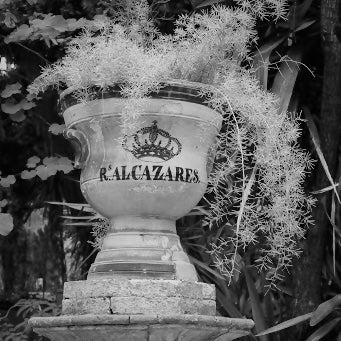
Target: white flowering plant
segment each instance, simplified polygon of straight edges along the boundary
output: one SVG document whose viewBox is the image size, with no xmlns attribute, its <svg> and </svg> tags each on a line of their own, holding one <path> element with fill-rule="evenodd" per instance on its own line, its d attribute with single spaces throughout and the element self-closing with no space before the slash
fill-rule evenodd
<svg viewBox="0 0 341 341">
<path fill-rule="evenodd" d="M 237 7 L 215 6 L 209 11 L 181 16 L 176 20 L 174 33 L 169 35 L 161 34 L 149 19 L 149 7 L 145 1 L 130 0 L 126 2 L 124 14 L 98 24 L 97 31 L 85 29 L 82 34 L 71 41 L 63 58 L 52 66 L 48 66 L 29 88 L 30 93 L 37 95 L 51 86 L 72 91 L 80 102 L 91 100 L 94 89 L 105 89 L 119 84 L 121 96 L 130 100 L 125 114 L 125 124 L 131 124 L 140 104 L 147 100 L 150 93 L 159 90 L 166 82 L 200 83 L 202 95 L 208 106 L 222 114 L 223 126 L 218 138 L 217 153 L 205 200 L 209 207 L 202 223 L 212 229 L 219 227 L 224 231 L 212 246 L 211 251 L 220 271 L 229 278 L 238 270 L 238 258 L 248 245 L 260 244 L 254 264 L 265 271 L 270 282 L 280 279 L 282 271 L 290 266 L 293 258 L 299 254 L 298 240 L 304 236 L 304 231 L 311 223 L 310 212 L 314 200 L 304 193 L 303 184 L 306 174 L 312 165 L 309 155 L 298 146 L 300 133 L 298 116 L 280 110 L 279 99 L 273 94 L 261 88 L 251 62 L 250 46 L 256 43 L 255 23 L 257 14 L 265 18 L 272 13 L 279 18 L 284 15 L 286 2 L 278 0 L 260 1 L 237 0 Z"/>
</svg>

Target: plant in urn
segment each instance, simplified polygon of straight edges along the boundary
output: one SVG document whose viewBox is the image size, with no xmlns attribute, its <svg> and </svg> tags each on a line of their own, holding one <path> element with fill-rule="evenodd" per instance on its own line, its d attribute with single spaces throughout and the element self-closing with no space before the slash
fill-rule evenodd
<svg viewBox="0 0 341 341">
<path fill-rule="evenodd" d="M 198 277 L 176 234 L 175 221 L 194 208 L 207 191 L 209 207 L 203 220 L 203 226 L 226 228 L 228 220 L 232 229 L 213 245 L 211 251 L 221 272 L 230 279 L 237 269 L 237 257 L 248 245 L 264 239 L 268 243 L 255 262 L 262 269 L 266 269 L 270 281 L 277 280 L 282 269 L 290 265 L 292 256 L 298 253 L 294 240 L 303 235 L 304 223 L 308 224 L 311 201 L 302 190 L 302 180 L 310 158 L 295 144 L 299 134 L 297 119 L 281 111 L 277 98 L 260 87 L 248 62 L 249 46 L 254 40 L 255 13 L 248 7 L 213 7 L 210 12 L 178 17 L 173 35 L 162 35 L 149 19 L 149 9 L 146 1 L 130 1 L 122 15 L 116 13 L 113 20 L 96 21 L 70 42 L 65 57 L 55 64 L 46 68 L 30 87 L 31 93 L 37 94 L 52 85 L 65 88 L 60 97 L 61 110 L 66 124 L 65 135 L 76 148 L 76 163 L 81 169 L 81 189 L 88 203 L 104 217 L 110 220 L 110 226 L 97 256 L 88 273 L 87 281 L 67 282 L 64 287 L 63 313 L 68 316 L 55 321 L 32 319 L 31 323 L 36 330 L 57 340 L 66 340 L 59 327 L 72 327 L 78 338 L 84 332 L 89 339 L 97 340 L 98 334 L 85 331 L 84 326 L 100 324 L 99 331 L 108 339 L 124 330 L 136 330 L 135 340 L 174 340 L 185 334 L 184 339 L 207 340 L 226 334 L 226 341 L 247 334 L 253 325 L 253 321 L 215 317 L 215 290 L 213 285 L 198 282 Z M 97 320 L 89 319 L 87 314 L 95 314 Z M 275 14 L 280 15 L 283 9 L 279 5 Z M 140 331 L 154 336 L 141 336 Z"/>
</svg>

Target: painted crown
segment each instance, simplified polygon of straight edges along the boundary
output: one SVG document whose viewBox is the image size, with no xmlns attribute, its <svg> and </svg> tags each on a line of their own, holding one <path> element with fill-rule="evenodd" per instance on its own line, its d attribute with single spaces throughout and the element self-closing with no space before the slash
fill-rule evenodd
<svg viewBox="0 0 341 341">
<path fill-rule="evenodd" d="M 153 161 L 160 160 L 165 161 L 169 160 L 174 157 L 180 153 L 182 147 L 180 142 L 176 138 L 172 137 L 169 133 L 164 130 L 157 128 L 157 120 L 154 120 L 152 126 L 142 128 L 132 135 L 124 137 L 122 145 L 124 149 L 132 153 L 136 158 L 148 161 Z"/>
</svg>

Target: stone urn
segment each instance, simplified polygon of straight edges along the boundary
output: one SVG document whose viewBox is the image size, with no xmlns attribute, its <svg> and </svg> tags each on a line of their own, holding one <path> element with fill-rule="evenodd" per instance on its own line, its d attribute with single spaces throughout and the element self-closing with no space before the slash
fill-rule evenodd
<svg viewBox="0 0 341 341">
<path fill-rule="evenodd" d="M 95 261 L 89 271 L 88 278 L 102 278 L 128 276 L 139 278 L 158 278 L 197 281 L 197 275 L 183 250 L 176 232 L 175 221 L 189 212 L 201 199 L 206 189 L 213 148 L 221 123 L 221 115 L 203 104 L 203 100 L 198 95 L 199 88 L 176 85 L 168 85 L 148 99 L 133 124 L 134 128 L 126 135 L 122 129 L 122 115 L 126 100 L 119 97 L 119 92 L 114 90 L 101 94 L 101 98 L 84 104 L 74 104 L 71 95 L 63 96 L 62 103 L 64 110 L 63 115 L 66 125 L 66 136 L 72 140 L 76 146 L 78 163 L 82 169 L 80 184 L 82 192 L 87 201 L 97 212 L 110 219 L 111 228 Z"/>
<path fill-rule="evenodd" d="M 207 186 L 207 180 L 214 158 L 215 143 L 222 121 L 221 115 L 205 105 L 200 95 L 200 85 L 195 83 L 186 85 L 171 83 L 152 94 L 139 109 L 139 113 L 128 131 L 124 129 L 124 114 L 127 100 L 120 97 L 119 89 L 114 88 L 99 93 L 90 102 L 80 103 L 69 92 L 63 95 L 61 102 L 66 127 L 65 136 L 70 139 L 76 151 L 76 162 L 81 169 L 81 190 L 88 203 L 99 213 L 110 220 L 111 226 L 103 242 L 102 247 L 88 273 L 87 281 L 69 282 L 64 284 L 63 316 L 52 318 L 33 318 L 30 322 L 35 331 L 56 340 L 228 340 L 248 334 L 253 325 L 251 320 L 216 317 L 215 292 L 214 285 L 199 283 L 195 269 L 182 247 L 176 232 L 175 221 L 194 208 L 203 196 Z"/>
</svg>

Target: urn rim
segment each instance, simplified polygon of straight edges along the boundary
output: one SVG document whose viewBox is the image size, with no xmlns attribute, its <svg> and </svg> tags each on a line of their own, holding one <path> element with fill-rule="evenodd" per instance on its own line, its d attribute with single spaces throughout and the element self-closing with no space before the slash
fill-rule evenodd
<svg viewBox="0 0 341 341">
<path fill-rule="evenodd" d="M 148 98 L 163 99 L 176 100 L 190 102 L 208 106 L 205 98 L 203 95 L 203 90 L 213 92 L 213 86 L 204 83 L 177 80 L 173 81 L 169 81 L 160 83 L 160 87 L 158 91 L 153 91 L 147 96 Z M 95 84 L 88 89 L 91 94 L 91 101 L 95 100 L 113 98 L 123 98 L 120 92 L 121 88 L 119 84 L 114 85 L 103 88 Z M 77 90 L 73 88 L 68 88 L 60 94 L 60 99 L 59 101 L 61 112 L 63 112 L 70 107 L 81 102 L 74 95 Z"/>
</svg>

